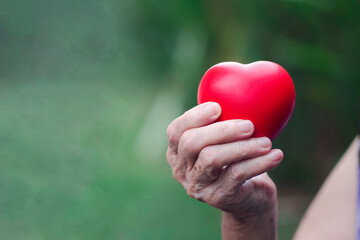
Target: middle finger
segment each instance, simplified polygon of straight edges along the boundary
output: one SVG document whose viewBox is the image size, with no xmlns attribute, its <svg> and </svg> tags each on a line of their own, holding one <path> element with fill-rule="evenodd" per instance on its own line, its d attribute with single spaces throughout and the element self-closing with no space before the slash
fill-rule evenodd
<svg viewBox="0 0 360 240">
<path fill-rule="evenodd" d="M 256 157 L 263 155 L 267 153 L 271 150 L 272 145 L 270 139 L 263 137 L 261 138 L 253 138 L 225 144 L 217 145 L 210 146 L 205 148 L 200 152 L 199 156 L 192 169 L 190 178 L 192 182 L 195 182 L 201 185 L 208 185 L 218 178 L 223 167 L 235 162 Z"/>
<path fill-rule="evenodd" d="M 253 124 L 247 120 L 228 120 L 230 121 L 219 122 L 203 127 L 191 129 L 184 132 L 180 138 L 179 144 L 178 155 L 179 159 L 183 162 L 187 170 L 191 170 L 201 150 L 207 146 L 227 143 L 240 140 L 249 138 L 253 134 L 254 128 Z"/>
</svg>

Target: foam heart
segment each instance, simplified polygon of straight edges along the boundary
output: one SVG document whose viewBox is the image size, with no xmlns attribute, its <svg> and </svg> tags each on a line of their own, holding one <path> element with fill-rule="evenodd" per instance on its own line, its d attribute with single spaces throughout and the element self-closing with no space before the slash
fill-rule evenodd
<svg viewBox="0 0 360 240">
<path fill-rule="evenodd" d="M 204 75 L 200 83 L 198 91 L 198 104 L 210 101 L 219 103 L 222 108 L 222 113 L 218 121 L 234 119 L 246 119 L 252 121 L 255 127 L 254 137 L 268 136 L 271 140 L 276 138 L 286 125 L 291 117 L 295 106 L 295 90 L 293 82 L 286 70 L 279 65 L 275 63 L 267 61 L 260 61 L 249 64 L 242 64 L 234 62 L 226 62 L 218 64 L 210 68 Z"/>
</svg>

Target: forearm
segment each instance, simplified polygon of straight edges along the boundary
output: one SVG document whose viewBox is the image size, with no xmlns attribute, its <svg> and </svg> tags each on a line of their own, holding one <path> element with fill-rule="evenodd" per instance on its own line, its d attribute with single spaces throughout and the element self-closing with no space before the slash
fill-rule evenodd
<svg viewBox="0 0 360 240">
<path fill-rule="evenodd" d="M 273 240 L 277 239 L 278 213 L 277 204 L 272 210 L 261 215 L 255 217 L 241 218 L 235 218 L 232 214 L 224 212 L 222 218 L 222 240 L 233 240 L 250 239 L 255 240 L 259 239 L 264 240 Z"/>
</svg>

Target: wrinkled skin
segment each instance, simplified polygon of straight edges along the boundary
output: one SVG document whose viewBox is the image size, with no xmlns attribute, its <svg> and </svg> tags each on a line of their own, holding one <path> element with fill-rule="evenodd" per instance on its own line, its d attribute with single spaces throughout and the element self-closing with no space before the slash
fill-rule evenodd
<svg viewBox="0 0 360 240">
<path fill-rule="evenodd" d="M 272 149 L 271 141 L 267 138 L 251 138 L 255 128 L 249 120 L 232 120 L 220 122 L 215 122 L 222 112 L 219 104 L 208 102 L 192 108 L 176 119 L 168 126 L 167 133 L 169 144 L 167 152 L 167 160 L 172 169 L 174 178 L 183 185 L 189 196 L 224 211 L 223 220 L 223 229 L 232 229 L 236 231 L 243 231 L 243 228 L 252 228 L 257 229 L 261 226 L 242 226 L 251 224 L 252 220 L 262 220 L 266 218 L 266 222 L 277 222 L 277 207 L 276 186 L 266 172 L 280 164 L 284 154 L 278 149 Z M 276 230 L 271 234 L 276 235 Z M 230 224 L 235 226 L 225 226 Z"/>
</svg>

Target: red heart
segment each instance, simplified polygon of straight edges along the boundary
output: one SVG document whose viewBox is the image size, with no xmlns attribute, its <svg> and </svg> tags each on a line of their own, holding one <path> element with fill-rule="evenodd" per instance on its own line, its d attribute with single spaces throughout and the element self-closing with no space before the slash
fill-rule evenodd
<svg viewBox="0 0 360 240">
<path fill-rule="evenodd" d="M 264 136 L 268 137 L 272 140 L 276 138 L 289 121 L 295 106 L 295 90 L 293 82 L 286 70 L 276 63 L 265 61 L 260 61 L 249 64 L 242 64 L 234 62 L 226 62 L 215 65 L 208 70 L 203 77 L 200 83 L 198 91 L 198 104 L 210 101 L 219 103 L 222 108 L 222 113 L 218 121 L 234 119 L 246 119 L 252 121 L 255 127 L 254 137 L 260 137 Z"/>
</svg>

